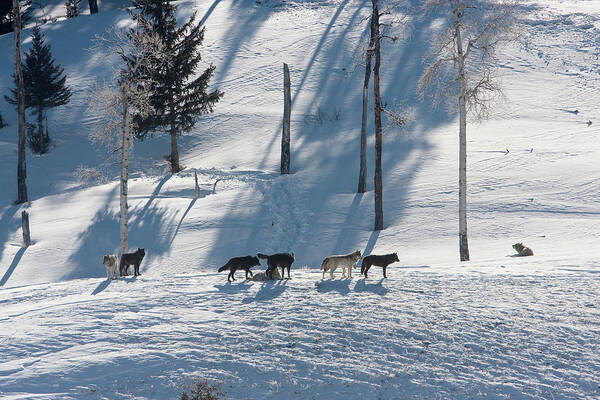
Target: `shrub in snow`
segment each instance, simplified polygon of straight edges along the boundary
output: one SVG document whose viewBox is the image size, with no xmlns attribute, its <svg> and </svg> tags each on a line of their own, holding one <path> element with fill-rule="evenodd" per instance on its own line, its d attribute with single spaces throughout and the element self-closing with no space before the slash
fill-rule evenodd
<svg viewBox="0 0 600 400">
<path fill-rule="evenodd" d="M 183 389 L 181 396 L 181 400 L 218 400 L 222 398 L 223 394 L 220 388 L 214 386 L 208 383 L 205 379 L 202 379 L 196 382 L 195 382 L 188 387 L 189 394 Z"/>
</svg>

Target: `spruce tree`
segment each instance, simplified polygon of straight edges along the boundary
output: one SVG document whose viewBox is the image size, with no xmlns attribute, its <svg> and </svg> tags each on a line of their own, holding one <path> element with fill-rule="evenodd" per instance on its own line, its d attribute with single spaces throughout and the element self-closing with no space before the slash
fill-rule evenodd
<svg viewBox="0 0 600 400">
<path fill-rule="evenodd" d="M 137 129 L 136 135 L 141 139 L 149 132 L 165 132 L 171 136 L 171 152 L 167 158 L 170 163 L 172 173 L 178 173 L 182 168 L 179 162 L 179 153 L 177 143 L 178 136 L 191 130 L 195 125 L 201 115 L 213 112 L 213 107 L 224 94 L 218 90 L 208 92 L 208 85 L 216 67 L 211 65 L 196 77 L 201 58 L 200 50 L 205 30 L 194 14 L 182 25 L 178 28 L 175 13 L 176 7 L 171 0 L 131 0 L 137 12 L 130 13 L 142 31 L 151 31 L 157 33 L 163 42 L 167 59 L 172 62 L 147 70 L 156 84 L 150 99 L 155 110 L 154 115 L 143 118 L 135 117 Z"/>
<path fill-rule="evenodd" d="M 74 18 L 80 15 L 79 7 L 82 0 L 66 0 L 65 4 L 66 10 L 66 17 L 69 18 Z"/>
<path fill-rule="evenodd" d="M 32 39 L 33 46 L 25 55 L 25 62 L 23 66 L 23 75 L 25 94 L 25 108 L 32 108 L 37 117 L 37 133 L 33 132 L 34 138 L 30 137 L 29 142 L 34 152 L 41 154 L 47 152 L 49 145 L 48 133 L 44 131 L 43 121 L 45 112 L 48 108 L 52 108 L 69 103 L 72 92 L 66 84 L 66 76 L 62 67 L 54 63 L 49 45 L 45 44 L 39 27 L 34 27 Z M 17 89 L 11 89 L 13 98 L 5 97 L 10 104 L 17 104 Z"/>
</svg>

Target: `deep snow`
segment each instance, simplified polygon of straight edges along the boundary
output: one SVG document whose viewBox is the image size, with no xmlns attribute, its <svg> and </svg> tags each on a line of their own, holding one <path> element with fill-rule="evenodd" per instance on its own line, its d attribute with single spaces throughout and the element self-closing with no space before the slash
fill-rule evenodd
<svg viewBox="0 0 600 400">
<path fill-rule="evenodd" d="M 90 144 L 87 138 L 95 118 L 85 112 L 91 88 L 109 77 L 113 67 L 107 59 L 87 51 L 93 37 L 110 25 L 127 23 L 126 13 L 111 2 L 100 14 L 44 25 L 42 29 L 75 90 L 71 104 L 48 113 L 54 149 L 42 158 L 28 154 L 28 184 L 31 203 L 21 208 L 11 204 L 16 192 L 16 116 L 7 103 L 0 101 L 0 112 L 11 126 L 0 130 L 0 299 L 0 398 L 176 398 L 182 385 L 199 376 L 221 384 L 228 398 L 596 398 L 600 396 L 600 344 L 598 238 L 600 177 L 598 127 L 600 6 L 590 1 L 523 1 L 521 14 L 527 30 L 522 45 L 506 49 L 502 75 L 508 101 L 497 106 L 490 120 L 469 127 L 469 233 L 472 262 L 457 263 L 457 126 L 453 117 L 418 100 L 414 90 L 432 21 L 417 21 L 404 43 L 386 46 L 384 54 L 384 98 L 388 103 L 415 107 L 415 122 L 403 132 L 391 127 L 385 132 L 384 165 L 385 230 L 373 233 L 373 194 L 356 195 L 362 68 L 359 54 L 369 7 L 367 0 L 283 1 L 179 1 L 182 18 L 195 10 L 207 25 L 204 60 L 217 66 L 214 83 L 226 96 L 180 143 L 186 171 L 171 177 L 161 156 L 168 152 L 168 139 L 158 136 L 135 145 L 130 186 L 130 245 L 148 250 L 140 278 L 106 282 L 101 255 L 118 251 L 118 168 L 111 166 L 106 184 L 81 185 L 74 176 L 75 167 L 100 165 L 107 152 Z M 226 284 L 226 275 L 214 272 L 231 257 L 259 252 L 295 251 L 296 259 L 290 281 L 259 283 L 238 282 Z M 381 270 L 375 267 L 368 279 L 321 281 L 317 268 L 325 256 L 359 249 L 365 254 L 398 251 L 401 262 L 390 267 L 388 280 L 380 281 Z M 283 61 L 291 66 L 293 98 L 292 176 L 278 176 Z M 1 36 L 0 94 L 12 84 L 12 35 Z M 25 207 L 31 212 L 33 247 L 21 248 L 20 211 Z M 525 259 L 507 257 L 518 240 L 533 248 L 536 256 Z M 194 200 L 193 169 L 198 171 L 203 196 Z"/>
</svg>

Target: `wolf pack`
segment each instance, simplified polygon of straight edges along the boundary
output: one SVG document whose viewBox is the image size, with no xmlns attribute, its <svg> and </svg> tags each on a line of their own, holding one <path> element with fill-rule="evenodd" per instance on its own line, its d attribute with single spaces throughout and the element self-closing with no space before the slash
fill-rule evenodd
<svg viewBox="0 0 600 400">
<path fill-rule="evenodd" d="M 295 260 L 294 253 L 277 253 L 269 255 L 258 252 L 256 256 L 251 255 L 231 258 L 226 264 L 219 268 L 218 272 L 230 271 L 227 278 L 228 282 L 235 281 L 235 271 L 244 270 L 246 280 L 262 281 L 266 280 L 285 279 L 285 273 L 287 269 L 287 279 L 291 279 L 290 270 Z M 357 267 L 357 263 L 362 257 L 361 274 L 368 279 L 368 272 L 372 266 L 382 267 L 383 279 L 387 279 L 387 266 L 399 261 L 397 253 L 378 255 L 368 255 L 363 258 L 360 249 L 351 253 L 339 255 L 331 255 L 323 259 L 320 268 L 322 272 L 322 279 L 325 279 L 325 274 L 329 271 L 330 279 L 334 279 L 334 273 L 339 267 L 342 271 L 342 278 L 352 278 L 352 269 Z M 133 264 L 135 277 L 141 275 L 139 268 L 146 253 L 144 248 L 138 248 L 135 252 L 122 254 L 120 262 L 115 254 L 104 255 L 103 262 L 107 272 L 107 279 L 117 279 L 116 269 L 118 264 L 120 276 L 129 276 L 129 267 Z M 518 252 L 511 257 L 533 256 L 533 251 L 521 243 L 517 243 L 511 246 Z M 267 266 L 265 271 L 255 275 L 250 269 L 261 265 L 260 259 L 266 260 Z"/>
</svg>

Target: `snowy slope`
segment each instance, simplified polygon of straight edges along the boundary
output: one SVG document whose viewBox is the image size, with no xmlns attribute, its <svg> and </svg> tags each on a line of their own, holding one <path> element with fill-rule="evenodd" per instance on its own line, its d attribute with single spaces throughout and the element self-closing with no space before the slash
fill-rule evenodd
<svg viewBox="0 0 600 400">
<path fill-rule="evenodd" d="M 226 93 L 221 103 L 180 144 L 186 171 L 171 177 L 161 156 L 168 152 L 168 139 L 158 136 L 135 144 L 130 191 L 130 246 L 147 248 L 141 278 L 106 282 L 101 255 L 118 251 L 118 169 L 110 167 L 108 184 L 81 185 L 74 177 L 75 167 L 100 165 L 107 150 L 92 146 L 87 138 L 95 118 L 85 113 L 89 94 L 96 83 L 111 78 L 111 61 L 88 51 L 93 37 L 108 26 L 127 24 L 127 14 L 110 2 L 101 14 L 54 22 L 42 28 L 75 90 L 71 104 L 48 113 L 54 149 L 42 158 L 28 154 L 28 181 L 31 203 L 23 207 L 11 205 L 16 193 L 16 115 L 3 100 L 0 111 L 11 126 L 0 130 L 0 320 L 0 398 L 175 398 L 181 386 L 197 375 L 222 384 L 228 398 L 411 398 L 597 398 L 600 394 L 598 291 L 599 150 L 597 113 L 599 77 L 600 6 L 591 1 L 523 1 L 521 14 L 527 30 L 523 44 L 506 50 L 502 74 L 508 101 L 498 106 L 489 121 L 469 127 L 469 233 L 472 262 L 457 263 L 457 123 L 442 110 L 417 100 L 414 90 L 432 21 L 416 20 L 404 43 L 385 46 L 383 71 L 384 101 L 415 108 L 415 122 L 403 132 L 390 127 L 384 134 L 384 231 L 373 233 L 373 183 L 365 195 L 354 195 L 357 180 L 362 73 L 360 50 L 370 3 L 364 0 L 286 1 L 179 1 L 181 18 L 196 11 L 207 27 L 203 58 L 217 67 L 214 85 Z M 292 280 L 281 283 L 225 283 L 225 276 L 214 273 L 230 257 L 260 252 L 295 251 Z M 378 269 L 366 280 L 322 281 L 316 270 L 325 256 L 358 249 L 365 254 L 398 251 L 401 262 L 392 266 L 389 280 L 381 282 Z M 283 61 L 291 66 L 293 101 L 292 176 L 278 176 Z M 10 83 L 12 35 L 1 36 L 0 93 L 7 93 Z M 20 209 L 31 212 L 33 247 L 21 248 Z M 529 259 L 507 258 L 517 240 L 532 247 L 537 255 Z M 193 169 L 197 169 L 203 196 L 194 200 Z M 369 142 L 369 170 L 373 171 L 373 142 Z"/>
</svg>

